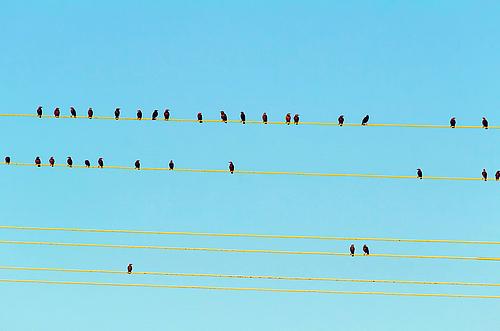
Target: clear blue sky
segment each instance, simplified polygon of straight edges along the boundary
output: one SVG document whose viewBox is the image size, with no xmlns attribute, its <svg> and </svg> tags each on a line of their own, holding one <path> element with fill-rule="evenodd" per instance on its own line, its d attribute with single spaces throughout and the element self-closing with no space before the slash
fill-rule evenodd
<svg viewBox="0 0 500 331">
<path fill-rule="evenodd" d="M 139 106 L 148 117 L 154 108 L 171 108 L 173 117 L 192 118 L 201 110 L 207 118 L 217 118 L 221 108 L 233 119 L 245 110 L 249 119 L 258 119 L 264 110 L 272 120 L 281 120 L 286 112 L 300 113 L 303 120 L 335 120 L 342 112 L 348 122 L 358 122 L 367 113 L 373 122 L 448 124 L 449 117 L 456 116 L 459 124 L 478 124 L 485 115 L 493 126 L 500 123 L 499 73 L 500 5 L 494 1 L 357 1 L 251 1 L 163 1 L 44 1 L 3 2 L 0 17 L 0 112 L 32 113 L 40 103 L 50 113 L 58 105 L 66 114 L 70 105 L 82 113 L 91 105 L 97 115 L 111 115 L 115 107 L 122 107 L 124 116 L 133 116 Z M 0 167 L 2 224 L 191 231 L 498 240 L 499 185 L 493 182 L 447 182 L 167 173 Z M 1 118 L 0 153 L 28 163 L 38 155 L 45 161 L 52 155 L 61 162 L 70 154 L 76 163 L 102 156 L 108 164 L 132 165 L 137 158 L 146 166 L 164 166 L 173 158 L 179 167 L 225 168 L 231 159 L 238 169 L 413 174 L 418 166 L 428 175 L 479 176 L 483 167 L 493 174 L 500 166 L 498 130 L 418 130 L 393 128 L 361 128 L 210 125 L 171 123 Z M 129 288 L 1 284 L 1 328 L 7 330 L 288 330 L 404 330 L 500 328 L 500 301 L 357 296 L 223 292 Z M 499 282 L 499 263 L 485 262 L 298 256 L 281 256 L 19 246 L 0 246 L 3 265 L 120 269 L 133 262 L 136 270 L 400 279 Z M 102 281 L 383 291 L 500 294 L 496 289 L 236 280 L 191 279 L 146 276 L 66 274 L 0 271 L 0 278 Z M 0 239 L 168 245 L 177 246 L 347 251 L 348 243 L 330 242 L 22 232 L 1 230 Z M 371 252 L 386 253 L 500 256 L 499 247 L 370 243 Z"/>
</svg>

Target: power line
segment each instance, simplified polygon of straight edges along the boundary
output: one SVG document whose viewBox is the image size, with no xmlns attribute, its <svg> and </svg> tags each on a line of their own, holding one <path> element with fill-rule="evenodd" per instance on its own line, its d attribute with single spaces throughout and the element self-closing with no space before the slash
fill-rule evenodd
<svg viewBox="0 0 500 331">
<path fill-rule="evenodd" d="M 483 241 L 461 240 L 439 239 L 411 239 L 391 238 L 369 237 L 338 237 L 328 236 L 306 235 L 282 235 L 260 234 L 236 233 L 210 233 L 200 232 L 178 231 L 160 231 L 140 230 L 118 229 L 90 229 L 78 228 L 56 227 L 33 227 L 5 225 L 0 225 L 0 229 L 35 231 L 58 231 L 71 232 L 94 233 L 117 233 L 130 234 L 153 235 L 168 235 L 191 236 L 222 237 L 239 237 L 269 239 L 301 239 L 320 240 L 343 241 L 367 241 L 390 242 L 413 243 L 438 243 L 461 244 L 497 245 L 500 245 L 500 241 Z"/>
<path fill-rule="evenodd" d="M 371 291 L 339 291 L 329 290 L 307 289 L 287 289 L 267 288 L 245 287 L 224 287 L 210 286 L 188 285 L 171 285 L 155 284 L 133 283 L 88 282 L 78 281 L 54 281 L 44 280 L 22 279 L 0 279 L 0 283 L 22 283 L 39 284 L 62 285 L 83 285 L 121 287 L 143 287 L 152 288 L 175 289 L 197 289 L 223 291 L 252 291 L 263 292 L 286 293 L 315 293 L 326 294 L 349 295 L 371 295 L 392 296 L 415 297 L 440 297 L 453 298 L 476 299 L 500 299 L 500 295 L 476 295 L 454 294 L 432 293 L 405 293 L 393 292 Z"/>
<path fill-rule="evenodd" d="M 364 126 L 375 127 L 390 127 L 413 128 L 440 129 L 453 129 L 448 125 L 417 124 L 391 123 L 369 123 Z M 332 126 L 339 126 L 338 122 L 310 121 L 302 121 L 298 125 Z M 246 120 L 245 124 L 268 125 L 287 125 L 286 121 L 268 121 L 267 124 L 262 121 L 250 120 Z M 193 123 L 198 123 L 198 119 L 193 119 L 169 118 L 169 120 L 157 119 L 156 122 L 170 122 Z M 39 116 L 32 114 L 0 114 L 0 117 L 29 117 L 34 118 Z M 484 129 L 483 126 L 477 125 L 456 125 L 454 129 Z M 134 117 L 120 117 L 118 121 L 151 121 L 151 118 L 144 117 L 140 120 Z M 93 116 L 91 120 L 111 120 L 116 121 L 115 117 L 109 116 Z M 78 116 L 74 117 L 65 115 L 61 115 L 58 119 L 88 119 L 88 116 Z M 203 119 L 203 123 L 225 123 L 219 119 Z M 344 123 L 343 126 L 348 127 L 361 127 L 361 123 Z M 42 115 L 42 118 L 47 119 L 56 119 L 53 115 Z M 228 119 L 227 122 L 230 123 L 240 124 L 241 120 L 234 120 Z M 500 129 L 500 126 L 488 126 L 489 129 Z"/>
<path fill-rule="evenodd" d="M 277 280 L 300 281 L 317 281 L 340 282 L 363 283 L 407 284 L 416 285 L 441 285 L 464 286 L 487 287 L 500 287 L 500 283 L 486 283 L 468 282 L 446 281 L 427 281 L 405 280 L 360 279 L 339 278 L 331 277 L 310 277 L 288 276 L 258 275 L 244 275 L 226 274 L 204 273 L 180 273 L 168 272 L 146 271 L 135 271 L 131 274 L 142 275 L 152 275 L 178 277 L 200 277 L 217 278 L 240 279 L 254 279 Z M 72 273 L 90 273 L 113 274 L 129 274 L 125 271 L 96 269 L 69 269 L 59 268 L 37 267 L 26 267 L 4 266 L 0 266 L 0 270 L 33 271 L 46 271 Z"/>
<path fill-rule="evenodd" d="M 23 245 L 39 245 L 54 246 L 77 247 L 121 248 L 122 249 L 147 249 L 173 251 L 201 251 L 210 252 L 233 253 L 261 253 L 287 255 L 311 255 L 334 256 L 352 256 L 348 253 L 344 253 L 323 251 L 291 251 L 279 250 L 257 249 L 239 249 L 217 248 L 195 247 L 177 247 L 161 246 L 139 245 L 109 244 L 83 243 L 46 242 L 38 241 L 14 241 L 0 240 L 0 244 Z M 413 255 L 391 254 L 371 254 L 367 256 L 360 254 L 356 254 L 355 256 L 374 257 L 399 258 L 412 259 L 435 259 L 489 261 L 500 261 L 500 257 L 479 257 L 457 256 L 431 255 Z"/>
</svg>

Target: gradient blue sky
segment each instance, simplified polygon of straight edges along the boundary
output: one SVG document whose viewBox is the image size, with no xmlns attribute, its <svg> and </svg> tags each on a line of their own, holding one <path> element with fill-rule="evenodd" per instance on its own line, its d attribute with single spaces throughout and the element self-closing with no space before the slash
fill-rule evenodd
<svg viewBox="0 0 500 331">
<path fill-rule="evenodd" d="M 500 123 L 499 73 L 500 3 L 493 1 L 334 1 L 161 1 L 43 1 L 3 2 L 0 11 L 0 108 L 3 113 L 32 113 L 40 103 L 48 113 L 57 105 L 66 113 L 72 104 L 82 113 L 91 105 L 97 115 L 111 115 L 116 106 L 122 107 L 124 116 L 133 116 L 139 106 L 147 117 L 154 108 L 171 108 L 173 117 L 192 118 L 201 110 L 207 118 L 218 118 L 219 108 L 235 119 L 243 109 L 249 119 L 258 119 L 264 110 L 272 120 L 281 120 L 286 112 L 300 113 L 303 120 L 333 121 L 343 112 L 347 122 L 358 122 L 368 112 L 373 122 L 448 124 L 449 117 L 456 116 L 459 124 L 479 124 L 483 115 L 494 125 Z M 0 167 L 2 224 L 191 231 L 498 240 L 499 183 L 491 182 L 453 182 L 164 173 L 74 169 Z M 394 128 L 299 127 L 234 125 L 1 118 L 0 153 L 28 163 L 38 155 L 45 161 L 52 155 L 61 162 L 70 154 L 76 163 L 102 156 L 107 164 L 131 165 L 140 158 L 144 166 L 164 166 L 173 158 L 179 167 L 225 168 L 231 159 L 238 169 L 376 173 L 410 175 L 420 166 L 426 175 L 479 176 L 483 166 L 492 174 L 500 167 L 498 130 L 418 130 Z M 1 328 L 7 330 L 290 330 L 406 330 L 500 328 L 500 301 L 358 296 L 252 293 L 67 286 L 0 284 L 2 295 Z M 120 269 L 133 262 L 136 270 L 400 279 L 499 282 L 499 263 L 488 262 L 404 260 L 305 256 L 281 256 L 19 246 L 0 246 L 3 265 Z M 130 275 L 88 275 L 0 271 L 0 278 L 128 282 L 414 292 L 500 294 L 496 289 L 238 280 L 191 279 Z M 0 239 L 168 245 L 177 246 L 346 251 L 350 243 L 334 242 L 21 232 L 2 230 Z M 371 243 L 372 252 L 385 253 L 500 256 L 498 247 Z"/>
</svg>

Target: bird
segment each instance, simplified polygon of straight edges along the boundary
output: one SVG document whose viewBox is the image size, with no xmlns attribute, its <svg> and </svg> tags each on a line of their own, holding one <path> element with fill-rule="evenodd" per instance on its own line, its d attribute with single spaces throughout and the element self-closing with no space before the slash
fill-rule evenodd
<svg viewBox="0 0 500 331">
<path fill-rule="evenodd" d="M 137 111 L 137 119 L 140 120 L 142 119 L 142 112 L 139 108 Z"/>
<path fill-rule="evenodd" d="M 103 158 L 99 158 L 98 161 L 98 166 L 101 168 L 103 168 L 104 164 L 103 162 Z"/>
<path fill-rule="evenodd" d="M 355 252 L 355 248 L 354 244 L 351 244 L 350 249 L 349 248 L 351 256 L 354 256 Z"/>
<path fill-rule="evenodd" d="M 70 107 L 70 113 L 73 118 L 76 118 L 77 115 L 76 110 L 74 107 Z"/>
<path fill-rule="evenodd" d="M 88 159 L 84 161 L 86 167 L 89 168 L 90 166 L 90 162 Z"/>
<path fill-rule="evenodd" d="M 299 121 L 299 114 L 295 114 L 294 117 L 294 124 L 297 125 L 298 125 Z"/>
<path fill-rule="evenodd" d="M 152 114 L 152 120 L 156 120 L 158 116 L 158 110 L 155 109 Z"/>
<path fill-rule="evenodd" d="M 36 111 L 37 112 L 37 116 L 40 118 L 42 117 L 43 111 L 42 106 L 39 106 Z"/>
<path fill-rule="evenodd" d="M 420 179 L 422 179 L 423 174 L 421 169 L 419 167 L 417 170 L 417 177 Z"/>
<path fill-rule="evenodd" d="M 500 170 L 496 172 L 495 177 L 496 181 L 500 180 Z M 7 165 L 8 163 L 6 158 L 6 160 Z"/>
<path fill-rule="evenodd" d="M 127 270 L 128 274 L 131 274 L 133 269 L 133 264 L 129 264 L 127 267 Z"/>
<path fill-rule="evenodd" d="M 229 164 L 229 170 L 231 174 L 233 174 L 235 169 L 234 165 L 232 161 L 230 161 Z"/>
<path fill-rule="evenodd" d="M 225 123 L 227 123 L 228 118 L 227 117 L 227 116 L 224 111 L 220 111 L 221 120 Z"/>
<path fill-rule="evenodd" d="M 343 126 L 344 122 L 344 115 L 340 115 L 338 118 L 338 124 L 339 126 Z"/>
<path fill-rule="evenodd" d="M 164 114 L 164 119 L 168 121 L 170 116 L 170 114 L 169 109 L 165 109 Z"/>
<path fill-rule="evenodd" d="M 53 167 L 54 167 L 55 161 L 56 160 L 52 157 L 50 157 L 49 162 L 50 166 Z"/>
<path fill-rule="evenodd" d="M 242 124 L 245 124 L 246 116 L 244 112 L 243 111 L 240 113 L 240 117 Z"/>
<path fill-rule="evenodd" d="M 486 118 L 484 116 L 482 119 L 482 124 L 484 129 L 488 129 L 488 122 Z"/>
<path fill-rule="evenodd" d="M 169 165 L 169 170 L 173 170 L 174 168 L 174 164 L 173 160 L 170 160 Z"/>
<path fill-rule="evenodd" d="M 11 160 L 12 159 L 8 156 L 6 156 L 5 158 L 5 162 L 8 166 L 10 164 Z"/>
<path fill-rule="evenodd" d="M 266 124 L 268 123 L 268 117 L 265 111 L 262 116 L 263 123 Z"/>
<path fill-rule="evenodd" d="M 91 119 L 92 119 L 93 115 L 93 109 L 90 107 L 88 110 L 88 118 Z"/>
<path fill-rule="evenodd" d="M 118 120 L 120 116 L 120 108 L 116 108 L 114 113 L 115 117 L 115 120 Z"/>
<path fill-rule="evenodd" d="M 39 167 L 41 166 L 41 162 L 40 157 L 37 156 L 35 159 L 35 164 L 38 168 Z"/>
<path fill-rule="evenodd" d="M 450 120 L 450 126 L 451 128 L 455 128 L 456 124 L 456 118 L 454 117 L 453 116 Z"/>
<path fill-rule="evenodd" d="M 135 168 L 136 170 L 140 170 L 140 160 L 136 160 L 135 163 Z"/>
<path fill-rule="evenodd" d="M 365 124 L 366 126 L 369 120 L 369 115 L 367 115 L 363 118 L 362 123 L 361 125 L 365 126 Z"/>
<path fill-rule="evenodd" d="M 203 121 L 203 117 L 201 112 L 200 111 L 197 115 L 197 119 L 199 122 L 200 123 L 204 122 Z"/>
<path fill-rule="evenodd" d="M 291 114 L 289 113 L 287 113 L 285 119 L 287 125 L 289 125 L 291 120 Z"/>
<path fill-rule="evenodd" d="M 487 173 L 485 169 L 483 169 L 482 174 L 482 178 L 485 180 L 483 181 L 487 181 Z"/>
<path fill-rule="evenodd" d="M 369 255 L 369 249 L 367 245 L 365 244 L 363 247 L 364 256 L 365 255 Z"/>
<path fill-rule="evenodd" d="M 70 167 L 72 167 L 73 163 L 73 161 L 71 157 L 69 155 L 67 158 L 67 165 Z"/>
<path fill-rule="evenodd" d="M 59 107 L 56 107 L 54 110 L 54 116 L 57 118 L 59 118 L 60 114 L 60 110 Z"/>
</svg>

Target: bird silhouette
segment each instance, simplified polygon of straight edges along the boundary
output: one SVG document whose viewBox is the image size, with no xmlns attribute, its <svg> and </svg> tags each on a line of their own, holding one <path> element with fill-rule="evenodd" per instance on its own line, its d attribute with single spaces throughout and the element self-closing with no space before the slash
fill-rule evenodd
<svg viewBox="0 0 500 331">
<path fill-rule="evenodd" d="M 158 110 L 155 109 L 152 114 L 152 120 L 156 120 L 158 116 Z"/>
<path fill-rule="evenodd" d="M 169 165 L 169 170 L 173 170 L 174 168 L 174 164 L 173 160 L 170 160 Z"/>
<path fill-rule="evenodd" d="M 227 123 L 228 118 L 224 111 L 220 111 L 221 120 L 225 123 Z"/>
<path fill-rule="evenodd" d="M 242 124 L 245 124 L 246 118 L 246 116 L 244 112 L 243 111 L 240 113 L 240 117 Z"/>
<path fill-rule="evenodd" d="M 115 120 L 118 120 L 120 116 L 120 108 L 116 108 L 114 113 L 115 117 Z"/>
<path fill-rule="evenodd" d="M 486 118 L 484 116 L 482 119 L 482 124 L 484 129 L 488 129 L 488 122 Z"/>
<path fill-rule="evenodd" d="M 344 122 L 344 115 L 340 115 L 338 118 L 338 124 L 339 126 L 343 126 Z"/>
<path fill-rule="evenodd" d="M 139 108 L 137 111 L 137 119 L 140 120 L 142 119 L 142 112 Z"/>
<path fill-rule="evenodd" d="M 103 168 L 104 164 L 103 162 L 103 158 L 99 158 L 98 161 L 98 166 L 101 168 Z"/>
<path fill-rule="evenodd" d="M 168 121 L 170 116 L 170 112 L 169 109 L 165 109 L 164 114 L 164 119 Z"/>
<path fill-rule="evenodd" d="M 200 111 L 197 115 L 197 119 L 199 122 L 200 123 L 204 122 L 203 121 L 203 117 L 201 112 Z"/>
<path fill-rule="evenodd" d="M 36 111 L 37 112 L 37 116 L 40 118 L 42 117 L 43 111 L 42 106 L 39 106 Z"/>
<path fill-rule="evenodd" d="M 483 181 L 487 181 L 487 173 L 485 169 L 483 169 L 482 174 L 482 178 L 485 180 Z"/>
<path fill-rule="evenodd" d="M 355 252 L 355 248 L 354 244 L 351 244 L 350 248 L 349 248 L 351 256 L 354 256 Z"/>
<path fill-rule="evenodd" d="M 298 125 L 299 121 L 299 114 L 295 114 L 294 117 L 294 124 L 297 125 Z"/>
<path fill-rule="evenodd" d="M 38 167 L 42 166 L 41 165 L 41 161 L 40 157 L 37 156 L 35 159 L 35 165 Z"/>
<path fill-rule="evenodd" d="M 5 162 L 8 166 L 10 164 L 11 160 L 12 159 L 8 156 L 6 156 L 5 158 Z"/>
<path fill-rule="evenodd" d="M 367 245 L 365 244 L 363 247 L 364 256 L 365 255 L 369 255 L 369 249 Z"/>
<path fill-rule="evenodd" d="M 56 107 L 54 110 L 54 116 L 57 118 L 59 118 L 60 114 L 60 110 L 59 107 Z"/>
<path fill-rule="evenodd" d="M 69 155 L 67 158 L 67 165 L 70 167 L 74 166 L 73 165 L 73 161 L 71 157 Z"/>
<path fill-rule="evenodd" d="M 53 167 L 54 167 L 55 161 L 56 160 L 52 157 L 50 157 L 49 162 L 50 166 Z"/>
<path fill-rule="evenodd" d="M 291 120 L 291 114 L 289 113 L 287 113 L 285 117 L 286 124 L 289 125 Z"/>
<path fill-rule="evenodd" d="M 136 170 L 140 170 L 140 160 L 136 160 L 135 163 L 135 168 Z"/>
<path fill-rule="evenodd" d="M 88 113 L 88 118 L 91 119 L 92 119 L 93 115 L 93 109 L 90 107 L 89 106 Z"/>
<path fill-rule="evenodd" d="M 369 120 L 369 115 L 366 115 L 362 120 L 362 121 L 361 125 L 365 126 L 365 124 L 366 126 Z"/>
<path fill-rule="evenodd" d="M 88 169 L 90 166 L 91 165 L 89 160 L 87 158 L 84 162 L 85 165 Z"/>
<path fill-rule="evenodd" d="M 265 111 L 262 116 L 262 120 L 264 124 L 267 124 L 268 122 L 268 117 Z"/>
<path fill-rule="evenodd" d="M 495 173 L 495 177 L 496 181 L 500 180 L 500 170 Z"/>
<path fill-rule="evenodd" d="M 423 175 L 422 171 L 419 167 L 417 170 L 417 177 L 420 179 L 422 179 L 422 175 Z"/>
<path fill-rule="evenodd" d="M 450 126 L 451 128 L 455 128 L 456 126 L 456 118 L 454 117 L 453 116 L 450 120 Z"/>
<path fill-rule="evenodd" d="M 231 174 L 233 174 L 235 169 L 234 165 L 232 161 L 230 161 L 229 164 L 229 170 Z"/>
<path fill-rule="evenodd" d="M 76 118 L 77 115 L 76 110 L 74 107 L 70 107 L 70 111 L 71 117 Z"/>
<path fill-rule="evenodd" d="M 130 263 L 127 267 L 127 270 L 128 274 L 131 274 L 133 269 L 133 265 L 131 264 Z"/>
</svg>

